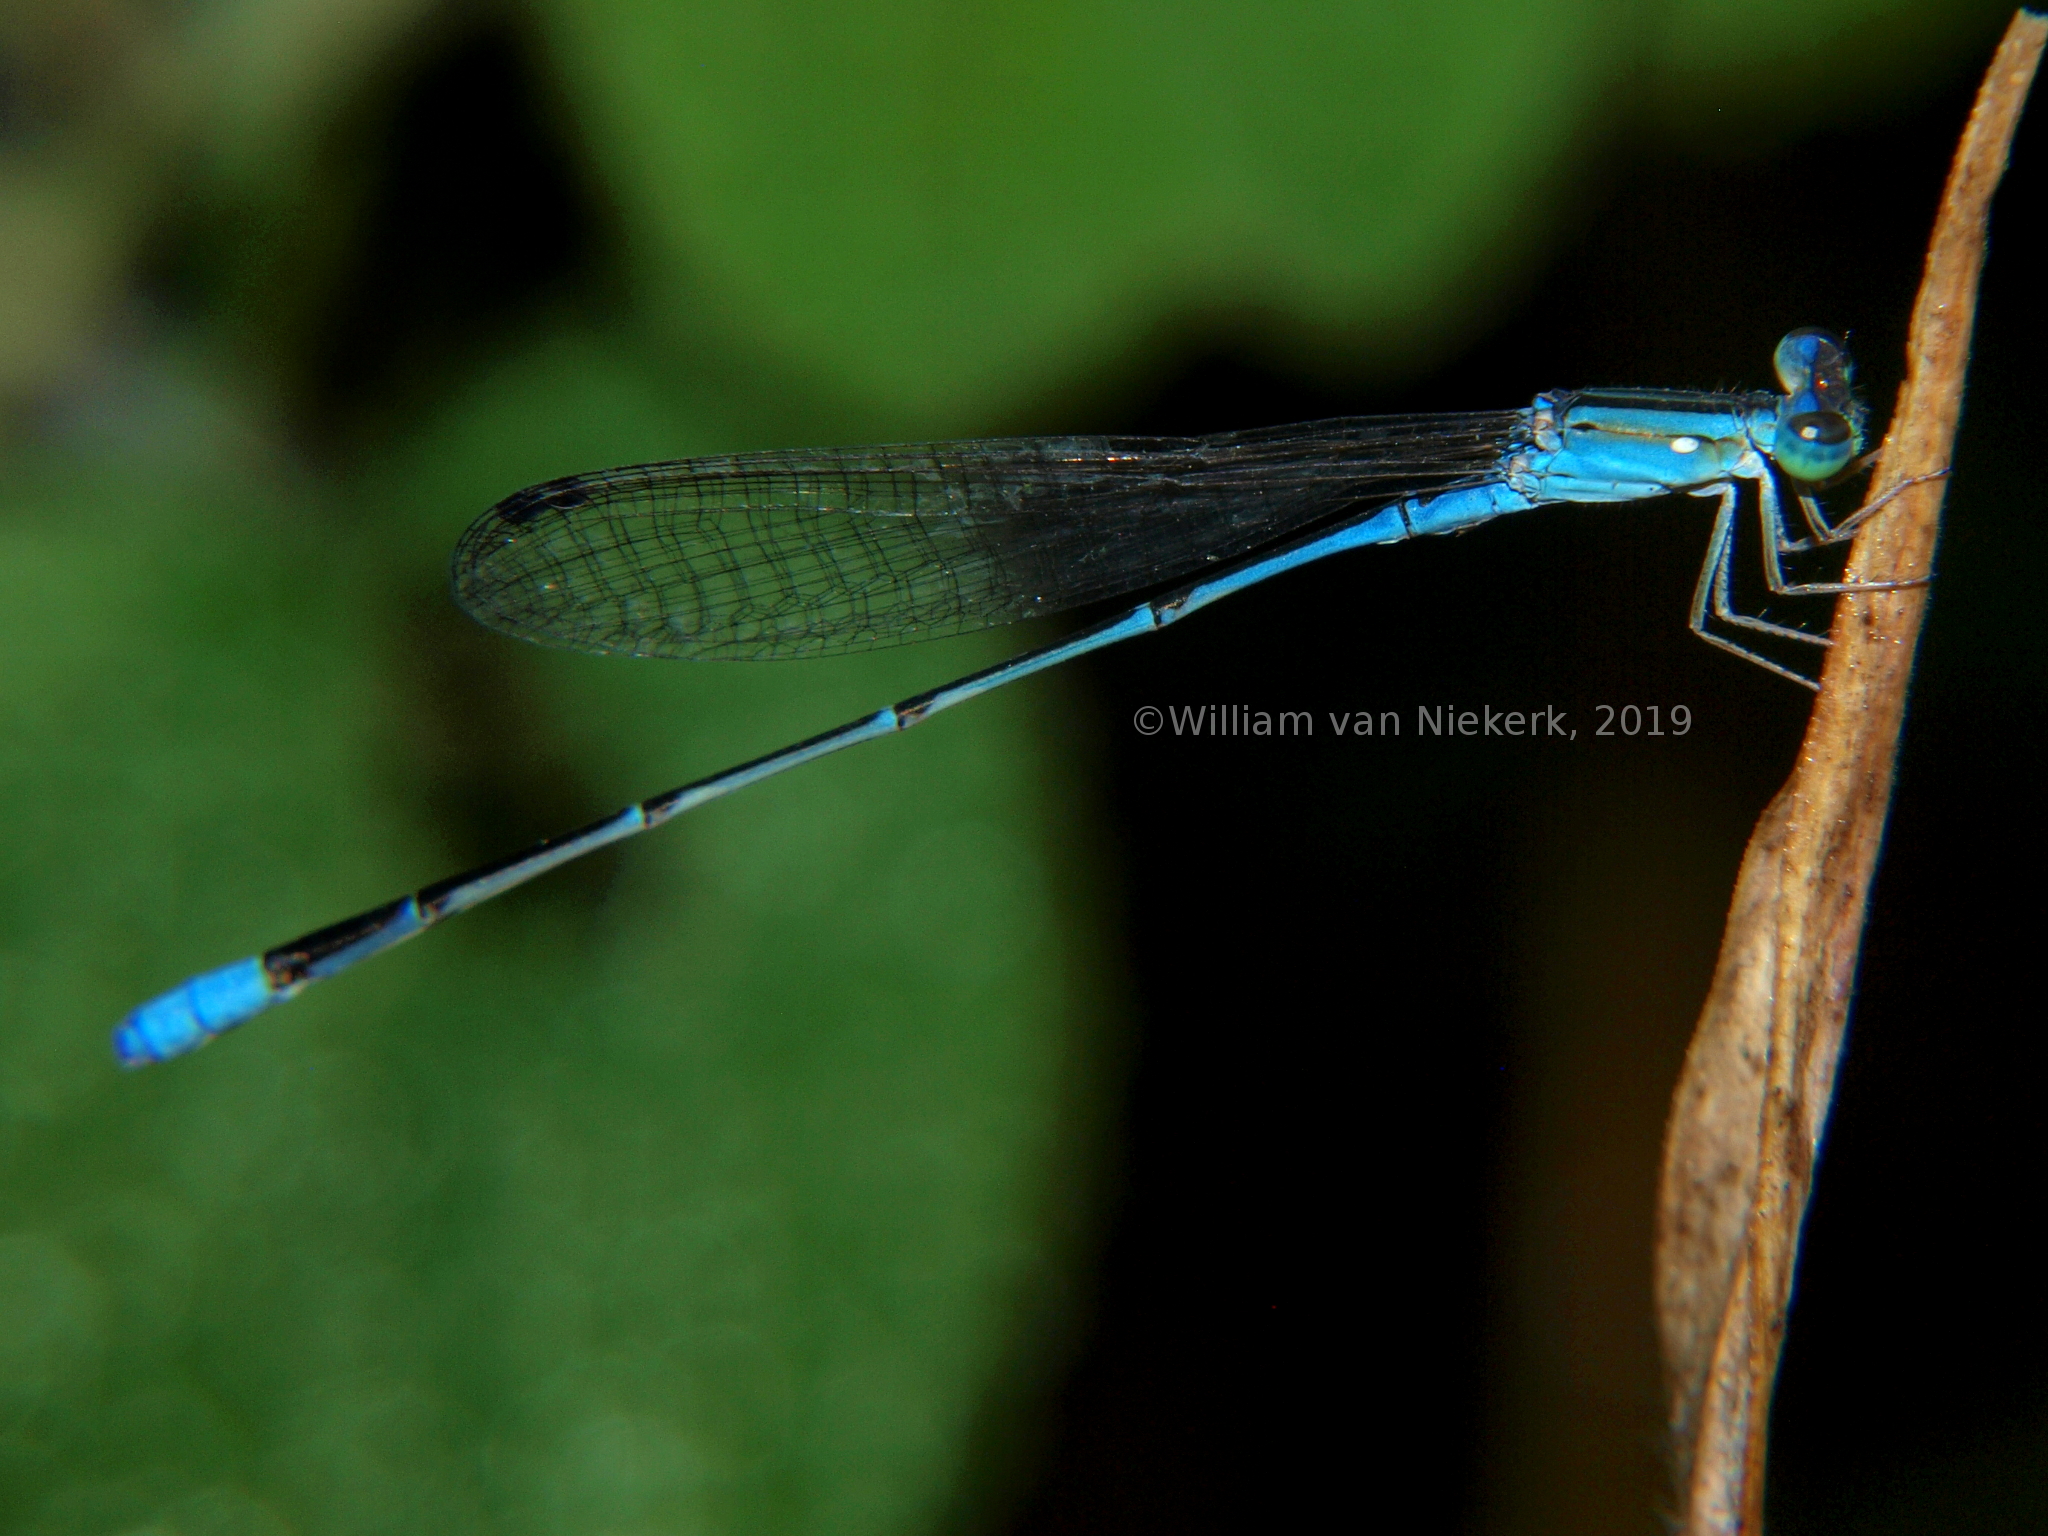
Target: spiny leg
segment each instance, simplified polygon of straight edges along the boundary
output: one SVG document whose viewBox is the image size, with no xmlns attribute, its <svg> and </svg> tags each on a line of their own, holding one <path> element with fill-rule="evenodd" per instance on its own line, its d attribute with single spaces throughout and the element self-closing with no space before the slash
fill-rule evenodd
<svg viewBox="0 0 2048 1536">
<path fill-rule="evenodd" d="M 1950 475 L 1950 468 L 1944 468 L 1909 478 L 1858 510 L 1839 524 L 1828 524 L 1817 503 L 1803 497 L 1808 522 L 1813 526 L 1817 542 L 1824 544 L 1842 542 L 1852 537 L 1864 521 L 1908 489 Z M 1856 467 L 1862 469 L 1875 459 L 1874 453 Z"/>
<path fill-rule="evenodd" d="M 1779 546 L 1784 553 L 1802 553 L 1839 540 L 1845 535 L 1835 526 L 1829 523 L 1817 497 L 1809 492 L 1801 491 L 1796 496 L 1806 524 L 1813 537 L 1809 539 L 1784 539 Z M 1846 480 L 1869 471 L 1881 455 L 1874 451 L 1859 458 L 1839 479 Z M 1851 530 L 1864 514 L 1859 513 L 1842 526 Z"/>
<path fill-rule="evenodd" d="M 1727 483 L 1719 494 L 1730 521 L 1730 535 L 1717 570 L 1713 593 L 1713 614 L 1721 621 L 1760 633 L 1822 647 L 1831 643 L 1827 636 L 1737 611 L 1732 600 L 1731 587 L 1739 526 L 1733 505 L 1739 494 L 1740 481 Z M 1766 494 L 1767 481 L 1758 481 L 1759 496 Z"/>
<path fill-rule="evenodd" d="M 1728 583 L 1734 545 L 1736 485 L 1732 482 L 1722 486 L 1714 528 L 1696 586 L 1689 626 L 1699 638 L 1787 679 L 1817 691 L 1818 683 L 1727 637 L 1713 631 L 1708 624 L 1709 605 L 1717 618 L 1826 645 L 1828 640 L 1734 613 L 1728 599 Z"/>
<path fill-rule="evenodd" d="M 1814 501 L 1802 493 L 1799 497 L 1805 517 L 1815 528 L 1816 540 L 1811 542 L 1791 539 L 1773 473 L 1768 472 L 1757 480 L 1759 515 L 1764 538 L 1765 581 L 1773 595 L 1793 597 L 1838 595 L 1846 593 L 1888 591 L 1926 585 L 1930 577 L 1891 582 L 1791 582 L 1785 578 L 1781 555 L 1812 549 L 1815 543 L 1833 543 L 1847 537 L 1864 518 L 1907 486 L 1902 486 L 1830 529 Z"/>
</svg>

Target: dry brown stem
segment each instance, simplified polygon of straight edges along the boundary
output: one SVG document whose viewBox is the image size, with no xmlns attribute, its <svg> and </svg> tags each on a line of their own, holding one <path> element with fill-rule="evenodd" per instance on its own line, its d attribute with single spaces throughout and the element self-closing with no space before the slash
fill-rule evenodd
<svg viewBox="0 0 2048 1536">
<path fill-rule="evenodd" d="M 1928 592 L 1921 586 L 1840 598 L 1818 699 L 1794 774 L 1761 817 L 1741 868 L 1714 981 L 1689 1050 L 1669 1120 L 1658 1215 L 1657 1293 L 1680 1521 L 1685 1536 L 1761 1536 L 1768 1406 L 1784 1333 L 1800 1233 L 1842 1043 L 1861 932 L 1886 815 L 1912 662 Z M 1959 414 L 1989 207 L 2048 29 L 2048 18 L 2022 11 L 2014 18 L 1987 74 L 1955 157 L 1931 242 L 1909 336 L 1906 377 L 1870 490 L 1872 500 L 1949 465 Z M 1945 482 L 1935 479 L 1903 490 L 1861 529 L 1851 551 L 1848 580 L 1884 582 L 1930 575 Z"/>
</svg>

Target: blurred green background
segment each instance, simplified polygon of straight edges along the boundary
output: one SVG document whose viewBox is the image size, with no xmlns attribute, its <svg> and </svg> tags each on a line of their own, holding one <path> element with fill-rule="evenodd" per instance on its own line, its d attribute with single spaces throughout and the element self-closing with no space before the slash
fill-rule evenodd
<svg viewBox="0 0 2048 1536">
<path fill-rule="evenodd" d="M 539 884 L 161 1071 L 116 1073 L 107 1026 L 176 979 L 873 708 L 1038 639 L 1006 633 L 823 663 L 664 667 L 550 654 L 475 632 L 444 599 L 446 550 L 479 510 L 529 481 L 610 464 L 758 447 L 1042 430 L 1227 428 L 1319 410 L 1510 406 L 1554 384 L 1754 385 L 1790 323 L 1863 324 L 1875 377 L 1888 377 L 1933 187 L 2002 7 L 1914 0 L 1476 0 L 1308 6 L 668 6 L 644 0 L 12 0 L 0 20 L 0 840 L 0 1527 L 25 1533 L 1186 1531 L 1298 1522 L 1326 1494 L 1426 1530 L 1651 1530 L 1659 1498 L 1645 1242 L 1657 1127 L 1745 827 L 1788 762 L 1801 704 L 1708 656 L 1599 675 L 1645 698 L 1721 705 L 1694 757 L 1525 776 L 1516 759 L 1252 774 L 1132 753 L 1125 704 L 1194 700 L 1247 630 L 1011 690 L 902 740 L 823 762 Z M 1799 293 L 1882 294 L 1887 312 L 1730 313 L 1627 278 L 1667 258 L 1623 250 L 1608 351 L 1529 319 L 1642 186 L 1719 189 L 1682 211 L 1711 232 L 1762 167 L 1812 215 L 1692 250 L 1707 289 L 1767 240 Z M 1465 1078 L 1409 1080 L 1382 1059 L 1304 1060 L 1332 1036 L 1449 1030 L 1427 1005 L 1387 1006 L 1367 903 L 1430 887 L 1434 830 L 1486 824 L 1502 916 L 1400 997 L 1477 985 L 1493 999 Z M 1214 1249 L 1160 1247 L 1142 1221 L 1157 1039 L 1200 1038 L 1262 1090 L 1187 1102 L 1221 1146 L 1289 1116 L 1290 1073 L 1344 1085 L 1352 1116 L 1273 1193 L 1199 1180 L 1179 1197 Z M 1148 1430 L 1178 1388 L 1120 1389 L 1120 1322 L 1265 1252 L 1250 1206 L 1329 1235 L 1309 1281 L 1178 1314 L 1162 1348 L 1251 1420 L 1268 1391 L 1327 1433 Z M 1173 902 L 1227 916 L 1298 897 L 1322 909 L 1353 988 L 1259 995 L 1227 978 L 1285 966 L 1287 934 L 1196 944 Z M 1295 590 L 1259 612 L 1288 707 L 1404 707 L 1378 639 L 1313 647 L 1353 693 L 1317 692 L 1287 667 Z M 1836 173 L 1906 124 L 1916 146 L 1882 258 L 1815 232 L 1855 205 Z M 1441 629 L 1415 643 L 1471 663 L 1428 687 L 1485 695 L 1497 608 L 1444 618 L 1478 540 L 1426 555 Z M 1207 841 L 1366 849 L 1270 888 Z M 1467 1306 L 1434 1338 L 1389 1278 L 1441 1265 Z M 1593 523 L 1566 515 L 1560 553 L 1499 545 L 1567 593 Z M 1553 609 L 1559 658 L 1633 643 Z M 1314 1294 L 1307 1322 L 1267 1338 L 1230 1318 Z M 1683 594 L 1628 610 L 1675 656 Z M 1387 1413 L 1438 1460 L 1368 1451 Z M 1485 1107 L 1432 1119 L 1438 1092 Z"/>
</svg>

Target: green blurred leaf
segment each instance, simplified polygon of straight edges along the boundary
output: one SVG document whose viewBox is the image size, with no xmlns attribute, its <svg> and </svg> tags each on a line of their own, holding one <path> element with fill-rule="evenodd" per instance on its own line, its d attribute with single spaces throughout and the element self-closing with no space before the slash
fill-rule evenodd
<svg viewBox="0 0 2048 1536">
<path fill-rule="evenodd" d="M 1714 133 L 1731 149 L 1825 126 L 1844 115 L 1867 115 L 1893 106 L 1989 51 L 2016 7 L 2001 0 L 1932 3 L 1928 0 L 1805 0 L 1794 6 L 1774 0 L 1686 0 L 1663 7 L 1647 37 L 1646 62 L 1654 86 L 1643 97 L 1650 116 L 1678 135 L 1696 136 L 1710 115 L 1717 117 Z M 1822 208 L 1830 186 L 1825 167 L 1816 167 L 1816 195 Z"/>
<path fill-rule="evenodd" d="M 1636 87 L 1653 116 L 1706 91 L 1778 133 L 1872 96 L 1883 77 L 1926 69 L 1927 47 L 1967 48 L 1979 26 L 1935 3 L 1740 7 L 1732 0 L 1641 7 L 1616 0 L 1438 0 L 1426 5 L 1035 5 L 944 10 L 905 0 L 791 9 L 671 4 L 663 0 L 538 0 L 586 140 L 629 225 L 643 300 L 691 345 L 723 344 L 890 418 L 969 429 L 1130 356 L 1176 325 L 1259 316 L 1259 330 L 1309 354 L 1396 364 L 1470 329 L 1487 296 L 1534 259 L 1571 187 L 1574 155 L 1609 132 Z M 1830 74 L 1830 54 L 1860 40 L 1858 72 Z"/>
<path fill-rule="evenodd" d="M 515 361 L 421 435 L 409 459 L 347 497 L 278 497 L 224 471 L 150 477 L 48 459 L 12 480 L 0 555 L 28 586 L 7 617 L 0 786 L 21 807 L 0 950 L 8 1175 L 0 1231 L 0 1496 L 21 1531 L 95 1531 L 193 1519 L 202 1530 L 901 1530 L 956 1492 L 981 1417 L 1054 1286 L 1077 1211 L 1098 982 L 1070 856 L 1040 829 L 1065 802 L 1039 719 L 1057 693 L 1034 688 L 709 809 L 616 858 L 598 879 L 548 881 L 311 994 L 184 1063 L 124 1078 L 107 1059 L 104 1028 L 122 1008 L 187 971 L 435 877 L 456 856 L 422 798 L 437 764 L 518 785 L 522 750 L 554 764 L 581 815 L 769 747 L 992 654 L 989 641 L 813 666 L 667 668 L 544 654 L 484 636 L 528 720 L 524 736 L 439 740 L 433 687 L 404 649 L 437 630 L 405 616 L 438 592 L 444 528 L 415 547 L 385 537 L 420 507 L 426 526 L 481 507 L 516 474 L 688 446 L 694 435 L 596 339 L 551 343 Z"/>
<path fill-rule="evenodd" d="M 1608 78 L 1627 64 L 1632 33 L 1619 4 L 1511 5 L 1475 0 L 1396 8 L 1323 4 L 1275 14 L 1242 6 L 1032 6 L 943 12 L 897 0 L 803 12 L 621 1 L 604 5 L 542 3 L 586 135 L 634 230 L 644 292 L 656 310 L 762 349 L 829 389 L 877 395 L 889 410 L 941 422 L 969 422 L 1125 353 L 1166 319 L 1220 309 L 1270 311 L 1305 333 L 1335 325 L 1385 352 L 1443 332 L 1455 298 L 1482 280 L 1480 252 L 1520 246 L 1531 232 L 1529 189 L 1548 180 Z"/>
</svg>

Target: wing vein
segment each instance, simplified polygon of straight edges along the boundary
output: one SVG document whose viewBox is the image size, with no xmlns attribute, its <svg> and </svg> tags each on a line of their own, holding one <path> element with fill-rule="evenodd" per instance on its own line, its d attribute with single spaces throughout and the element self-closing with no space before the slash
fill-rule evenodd
<svg viewBox="0 0 2048 1536">
<path fill-rule="evenodd" d="M 1452 416 L 1353 418 L 1195 439 L 1039 438 L 709 457 L 568 476 L 511 495 L 473 524 L 456 548 L 452 578 L 457 600 L 484 624 L 539 643 L 591 652 L 684 658 L 745 659 L 838 653 L 976 629 L 1165 585 L 1364 506 L 1486 478 L 1526 440 L 1526 411 Z"/>
</svg>

